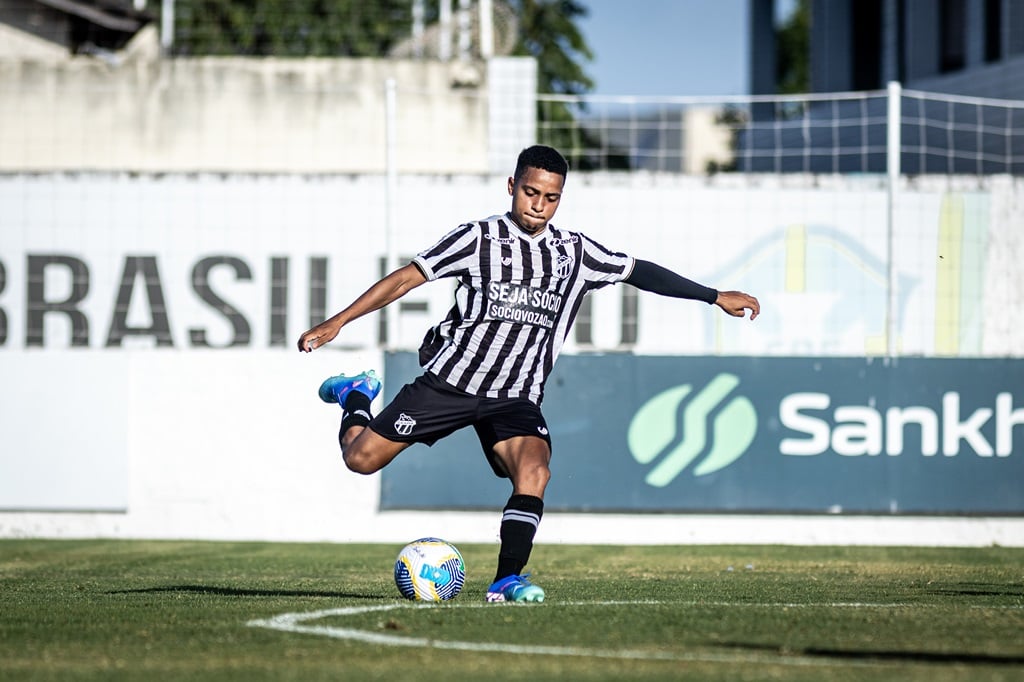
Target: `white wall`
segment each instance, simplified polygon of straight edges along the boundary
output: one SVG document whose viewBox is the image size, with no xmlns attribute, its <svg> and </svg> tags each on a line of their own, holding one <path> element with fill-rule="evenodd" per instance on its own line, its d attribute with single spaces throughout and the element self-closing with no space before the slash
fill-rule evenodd
<svg viewBox="0 0 1024 682">
<path fill-rule="evenodd" d="M 40 174 L 0 176 L 0 204 L 4 212 L 0 257 L 5 272 L 0 302 L 7 323 L 0 349 L 33 348 L 32 337 L 41 335 L 47 351 L 72 348 L 70 317 L 56 312 L 45 314 L 41 330 L 26 309 L 30 288 L 29 257 L 70 257 L 85 265 L 88 294 L 76 306 L 88 321 L 88 348 L 107 347 L 119 297 L 131 296 L 122 323 L 139 329 L 152 325 L 152 295 L 140 277 L 124 279 L 131 259 L 150 258 L 174 349 L 193 349 L 192 335 L 201 331 L 215 348 L 238 341 L 225 312 L 201 300 L 193 272 L 206 258 L 238 259 L 246 274 L 222 264 L 210 270 L 209 288 L 238 312 L 251 330 L 243 349 L 272 349 L 270 304 L 275 286 L 288 292 L 283 315 L 289 336 L 296 336 L 314 315 L 309 292 L 318 258 L 325 264 L 326 315 L 348 303 L 379 275 L 385 248 L 385 181 L 381 176 Z M 629 350 L 650 354 L 883 355 L 887 291 L 886 189 L 878 178 L 741 177 L 706 180 L 668 175 L 571 175 L 556 225 L 581 229 L 608 247 L 653 261 L 711 286 L 749 290 L 760 297 L 768 313 L 754 325 L 723 327 L 712 309 L 651 296 L 640 297 L 639 339 Z M 1024 246 L 1024 180 L 1000 176 L 983 179 L 934 178 L 906 181 L 897 205 L 893 255 L 898 287 L 898 352 L 907 356 L 1019 356 L 1024 348 L 1024 328 L 1007 322 L 1024 310 L 1024 275 L 1017 265 Z M 394 210 L 398 257 L 407 259 L 465 220 L 505 212 L 509 203 L 503 176 L 402 176 Z M 441 283 L 415 291 L 407 300 L 425 304 L 427 311 L 399 315 L 396 344 L 415 349 L 425 328 L 450 308 L 450 286 Z M 594 299 L 595 348 L 621 349 L 621 287 L 599 290 Z M 72 292 L 70 268 L 47 266 L 41 294 L 48 302 L 64 301 Z M 377 322 L 363 319 L 348 331 L 345 344 L 367 350 L 377 345 Z M 153 348 L 154 337 L 145 334 L 126 337 L 126 348 Z M 288 279 L 272 283 L 272 260 L 287 259 Z M 592 350 L 569 339 L 569 350 Z"/>
<path fill-rule="evenodd" d="M 401 543 L 422 535 L 440 535 L 458 542 L 496 542 L 502 500 L 495 500 L 494 512 L 378 512 L 379 475 L 364 477 L 345 470 L 335 440 L 341 410 L 318 400 L 315 389 L 326 375 L 382 365 L 375 352 L 340 352 L 328 350 L 308 356 L 296 353 L 211 351 L 186 353 L 130 352 L 91 358 L 77 369 L 67 353 L 56 363 L 50 354 L 21 351 L 0 353 L 0 376 L 6 377 L 0 405 L 4 445 L 0 459 L 2 477 L 17 477 L 18 484 L 72 490 L 78 485 L 109 490 L 113 500 L 126 502 L 122 510 L 62 512 L 0 511 L 0 537 L 85 537 L 365 542 Z M 537 540 L 546 543 L 721 544 L 725 543 L 1004 546 L 1024 546 L 1024 523 L 1021 519 L 667 515 L 601 515 L 548 513 Z M 15 459 L 46 463 L 46 481 L 25 477 Z M 124 471 L 111 482 L 105 470 L 74 463 L 117 460 Z M 16 395 L 6 379 L 16 380 Z"/>
<path fill-rule="evenodd" d="M 331 346 L 306 357 L 292 347 L 309 322 L 311 259 L 325 258 L 328 315 L 348 303 L 376 278 L 383 251 L 383 178 L 376 176 L 227 176 L 45 174 L 0 176 L 0 314 L 0 537 L 39 536 L 368 541 L 399 542 L 422 534 L 442 534 L 459 541 L 493 541 L 503 500 L 495 500 L 495 513 L 438 514 L 377 511 L 379 480 L 345 471 L 335 443 L 340 410 L 319 401 L 315 389 L 326 375 L 381 366 L 375 318 L 357 322 Z M 703 304 L 641 297 L 641 335 L 633 351 L 653 354 L 860 355 L 881 353 L 878 300 L 884 289 L 884 189 L 875 179 L 727 178 L 709 182 L 672 176 L 571 176 L 557 224 L 582 228 L 607 246 L 632 252 L 715 286 L 746 289 L 762 298 L 763 318 L 722 327 L 722 316 Z M 921 180 L 903 188 L 897 226 L 896 268 L 909 288 L 900 328 L 901 350 L 912 355 L 1021 355 L 1024 331 L 1012 322 L 1024 313 L 1024 283 L 1019 265 L 1024 184 L 1019 178 Z M 1024 521 L 1017 519 L 960 519 L 549 515 L 542 526 L 541 542 L 745 542 L 1024 545 Z M 397 209 L 401 255 L 415 254 L 463 220 L 507 209 L 503 176 L 403 177 Z M 88 292 L 75 307 L 88 322 L 87 346 L 74 348 L 68 315 L 46 312 L 41 329 L 32 329 L 27 303 L 39 285 L 47 302 L 65 300 L 74 288 L 68 268 L 48 267 L 40 280 L 30 276 L 28 260 L 48 255 L 70 257 L 88 266 Z M 219 265 L 204 282 L 248 323 L 252 335 L 238 348 L 217 348 L 238 339 L 224 311 L 202 301 L 192 269 L 210 256 L 230 256 L 248 265 L 250 277 Z M 413 293 L 429 310 L 399 315 L 398 344 L 410 348 L 450 304 L 448 285 L 436 282 Z M 610 287 L 595 302 L 596 343 L 606 349 L 618 345 L 620 287 Z M 142 331 L 166 314 L 173 346 L 157 348 L 153 335 L 129 336 L 122 345 L 107 347 L 113 321 L 122 313 L 122 326 Z M 270 333 L 272 290 L 286 286 L 286 342 L 275 346 Z M 123 278 L 125 263 L 146 256 L 158 265 L 158 279 Z M 288 258 L 288 278 L 272 282 L 273 259 Z M 203 330 L 214 348 L 197 348 L 191 338 Z"/>
</svg>

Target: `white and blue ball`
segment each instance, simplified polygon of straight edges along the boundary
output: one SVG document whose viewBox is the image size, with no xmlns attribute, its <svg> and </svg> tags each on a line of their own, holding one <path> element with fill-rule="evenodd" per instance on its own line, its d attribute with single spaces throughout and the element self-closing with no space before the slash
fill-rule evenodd
<svg viewBox="0 0 1024 682">
<path fill-rule="evenodd" d="M 463 587 L 465 579 L 465 567 L 462 555 L 455 546 L 441 539 L 428 537 L 416 540 L 406 545 L 399 554 L 395 562 L 394 573 L 395 583 L 403 597 L 411 600 L 440 602 L 452 599 L 458 595 Z"/>
</svg>

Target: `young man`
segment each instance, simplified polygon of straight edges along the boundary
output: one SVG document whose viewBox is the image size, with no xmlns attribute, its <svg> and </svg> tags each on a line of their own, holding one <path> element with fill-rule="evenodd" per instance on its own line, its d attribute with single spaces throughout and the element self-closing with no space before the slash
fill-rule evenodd
<svg viewBox="0 0 1024 682">
<path fill-rule="evenodd" d="M 300 336 L 298 350 L 307 353 L 333 340 L 345 324 L 394 302 L 422 283 L 444 277 L 457 277 L 454 305 L 444 320 L 429 331 L 420 350 L 420 363 L 425 371 L 375 417 L 370 414 L 370 403 L 380 390 L 380 382 L 372 371 L 349 377 L 342 375 L 326 379 L 318 390 L 321 398 L 344 408 L 339 437 L 345 463 L 354 473 L 376 473 L 413 443 L 431 444 L 463 427 L 473 426 L 494 473 L 512 480 L 512 493 L 502 513 L 497 571 L 486 601 L 543 601 L 544 591 L 523 576 L 543 510 L 543 497 L 550 475 L 551 440 L 540 407 L 546 380 L 586 292 L 620 281 L 660 295 L 706 301 L 737 317 L 760 314 L 756 298 L 737 291 L 717 292 L 649 262 L 607 250 L 581 233 L 557 229 L 549 224 L 559 205 L 569 166 L 554 148 L 537 145 L 523 150 L 507 188 L 512 200 L 510 212 L 461 225 L 408 263 L 377 282 L 345 309 Z"/>
</svg>

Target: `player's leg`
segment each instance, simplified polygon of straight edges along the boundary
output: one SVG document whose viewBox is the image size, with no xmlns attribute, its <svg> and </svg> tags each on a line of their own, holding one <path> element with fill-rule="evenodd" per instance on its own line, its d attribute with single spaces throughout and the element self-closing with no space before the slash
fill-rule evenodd
<svg viewBox="0 0 1024 682">
<path fill-rule="evenodd" d="M 513 485 L 513 495 L 517 495 L 535 497 L 542 500 L 551 475 L 550 468 L 551 452 L 549 442 L 539 437 L 530 435 L 513 437 L 497 443 L 493 447 L 495 454 L 507 473 Z"/>
<path fill-rule="evenodd" d="M 547 427 L 539 407 L 525 400 L 490 401 L 484 410 L 484 415 L 475 427 L 495 474 L 511 479 L 513 490 L 503 510 L 500 529 L 501 544 L 495 578 L 487 596 L 489 601 L 543 601 L 543 590 L 524 579 L 523 572 L 532 551 L 534 538 L 543 514 L 543 499 L 550 476 L 551 449 Z"/>
<path fill-rule="evenodd" d="M 452 388 L 433 375 L 426 373 L 401 388 L 392 400 L 375 416 L 371 416 L 370 405 L 375 392 L 353 390 L 343 397 L 345 412 L 339 437 L 346 464 L 352 470 L 363 474 L 373 473 L 385 467 L 401 452 L 414 443 L 432 444 L 456 431 L 473 423 L 479 398 Z"/>
<path fill-rule="evenodd" d="M 366 426 L 351 426 L 340 435 L 343 457 L 347 467 L 354 472 L 362 474 L 372 474 L 387 466 L 397 455 L 412 444 L 392 441 L 378 434 Z"/>
<path fill-rule="evenodd" d="M 513 484 L 513 490 L 503 511 L 500 533 L 501 537 L 501 547 L 495 580 L 514 574 L 521 574 L 527 563 L 533 546 L 533 541 L 543 514 L 543 501 L 545 489 L 550 477 L 550 449 L 546 440 L 533 436 L 520 436 L 497 443 L 494 448 L 496 455 L 506 469 Z"/>
<path fill-rule="evenodd" d="M 550 475 L 550 447 L 544 439 L 534 436 L 517 436 L 498 443 L 494 447 L 495 455 L 507 472 L 513 484 L 513 491 L 504 508 L 500 528 L 500 548 L 495 576 L 487 596 L 489 601 L 544 601 L 544 592 L 540 587 L 529 582 L 523 573 L 532 551 L 535 536 L 543 514 L 543 497 Z"/>
<path fill-rule="evenodd" d="M 346 466 L 356 473 L 371 474 L 383 468 L 410 444 L 388 440 L 366 427 L 372 419 L 371 403 L 381 389 L 381 382 L 374 372 L 370 371 L 349 377 L 344 374 L 328 378 L 320 385 L 319 394 L 322 400 L 339 404 L 344 411 L 339 432 L 339 441 Z"/>
</svg>

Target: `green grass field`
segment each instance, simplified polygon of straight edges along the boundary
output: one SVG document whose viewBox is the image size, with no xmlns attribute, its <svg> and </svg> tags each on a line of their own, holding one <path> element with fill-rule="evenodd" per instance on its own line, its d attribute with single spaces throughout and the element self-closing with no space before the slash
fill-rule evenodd
<svg viewBox="0 0 1024 682">
<path fill-rule="evenodd" d="M 0 679 L 379 680 L 817 680 L 1024 680 L 1024 549 L 971 549 L 748 547 L 637 547 L 537 546 L 532 562 L 533 578 L 548 591 L 546 603 L 536 605 L 484 605 L 481 597 L 491 577 L 496 546 L 461 545 L 467 566 L 467 588 L 450 604 L 421 606 L 399 599 L 390 574 L 399 546 L 192 542 L 0 540 Z"/>
</svg>

